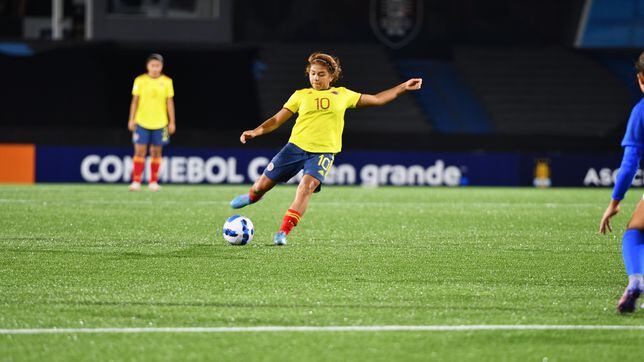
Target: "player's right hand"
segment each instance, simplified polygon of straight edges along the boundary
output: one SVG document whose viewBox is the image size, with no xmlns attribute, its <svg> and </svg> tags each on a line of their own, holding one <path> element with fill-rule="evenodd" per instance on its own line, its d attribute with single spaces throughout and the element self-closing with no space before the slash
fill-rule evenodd
<svg viewBox="0 0 644 362">
<path fill-rule="evenodd" d="M 599 231 L 600 234 L 606 234 L 606 231 L 612 232 L 612 228 L 610 224 L 610 219 L 617 214 L 620 210 L 618 205 L 613 200 L 607 208 L 604 213 L 600 222 Z"/>
<path fill-rule="evenodd" d="M 248 131 L 244 131 L 240 137 L 240 140 L 242 144 L 246 144 L 247 141 L 256 137 L 257 136 L 255 131 L 253 130 L 246 130 Z"/>
<path fill-rule="evenodd" d="M 136 122 L 133 120 L 129 120 L 128 123 L 128 129 L 131 131 L 135 131 L 136 127 Z"/>
</svg>

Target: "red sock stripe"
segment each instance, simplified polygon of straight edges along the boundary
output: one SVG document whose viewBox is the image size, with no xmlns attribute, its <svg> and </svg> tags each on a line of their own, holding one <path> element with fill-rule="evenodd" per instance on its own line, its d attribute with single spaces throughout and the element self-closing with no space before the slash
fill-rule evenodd
<svg viewBox="0 0 644 362">
<path fill-rule="evenodd" d="M 288 235 L 293 228 L 298 224 L 301 218 L 301 214 L 295 210 L 291 209 L 288 209 L 288 210 L 285 214 L 282 225 L 280 229 L 280 230 Z"/>
<path fill-rule="evenodd" d="M 286 215 L 291 217 L 295 219 L 297 222 L 294 224 L 296 225 L 301 219 L 301 214 L 295 210 L 291 209 L 288 209 L 286 213 Z"/>
<path fill-rule="evenodd" d="M 294 219 L 298 222 L 301 220 L 301 216 L 300 216 L 296 214 L 287 212 L 285 215 L 286 216 L 292 217 Z"/>
</svg>

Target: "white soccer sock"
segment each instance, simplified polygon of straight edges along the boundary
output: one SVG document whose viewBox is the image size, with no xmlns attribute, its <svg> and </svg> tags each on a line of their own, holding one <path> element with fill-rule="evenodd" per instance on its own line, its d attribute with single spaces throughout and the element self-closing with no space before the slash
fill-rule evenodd
<svg viewBox="0 0 644 362">
<path fill-rule="evenodd" d="M 634 275 L 629 275 L 629 283 L 627 289 L 644 289 L 644 275 L 642 274 L 632 274 Z"/>
</svg>

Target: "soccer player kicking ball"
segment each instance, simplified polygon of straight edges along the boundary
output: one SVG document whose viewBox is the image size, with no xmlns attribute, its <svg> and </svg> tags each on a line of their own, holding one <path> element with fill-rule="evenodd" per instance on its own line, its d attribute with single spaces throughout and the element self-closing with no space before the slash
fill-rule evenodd
<svg viewBox="0 0 644 362">
<path fill-rule="evenodd" d="M 240 195 L 230 202 L 233 208 L 241 208 L 258 201 L 279 182 L 285 182 L 303 170 L 304 175 L 298 186 L 294 200 L 285 214 L 282 225 L 274 237 L 275 245 L 285 245 L 287 236 L 299 222 L 306 210 L 311 195 L 321 190 L 321 185 L 332 166 L 335 154 L 341 151 L 342 136 L 344 125 L 344 116 L 346 109 L 383 105 L 392 101 L 406 91 L 421 89 L 422 79 L 412 79 L 375 95 L 360 94 L 343 87 L 332 86 L 341 76 L 340 60 L 332 55 L 316 52 L 309 56 L 306 71 L 312 87 L 295 91 L 284 105 L 282 109 L 255 129 L 243 132 L 239 140 L 244 144 L 251 139 L 273 132 L 296 113 L 298 113 L 289 141 L 267 166 L 264 172 L 251 188 L 248 194 Z"/>
<path fill-rule="evenodd" d="M 611 200 L 600 222 L 599 232 L 605 234 L 607 230 L 612 231 L 610 219 L 619 212 L 619 204 L 632 182 L 639 167 L 640 160 L 644 153 L 644 98 L 632 110 L 625 135 L 622 142 L 624 149 L 623 159 L 618 173 Z M 641 199 L 628 224 L 622 240 L 622 248 L 624 265 L 629 279 L 628 285 L 618 304 L 617 308 L 620 313 L 634 312 L 637 308 L 637 301 L 644 289 L 644 203 Z M 637 77 L 641 91 L 644 92 L 644 52 L 639 57 L 636 67 L 638 72 Z"/>
<path fill-rule="evenodd" d="M 151 54 L 147 60 L 147 73 L 139 76 L 134 81 L 128 128 L 133 134 L 134 149 L 132 182 L 130 186 L 130 191 L 139 191 L 141 187 L 142 176 L 144 169 L 147 150 L 149 145 L 151 160 L 150 165 L 151 173 L 149 179 L 149 189 L 157 192 L 160 188 L 158 181 L 158 176 L 162 158 L 162 148 L 169 143 L 169 136 L 174 134 L 176 127 L 175 122 L 174 91 L 172 79 L 163 74 L 163 57 L 159 54 Z"/>
</svg>

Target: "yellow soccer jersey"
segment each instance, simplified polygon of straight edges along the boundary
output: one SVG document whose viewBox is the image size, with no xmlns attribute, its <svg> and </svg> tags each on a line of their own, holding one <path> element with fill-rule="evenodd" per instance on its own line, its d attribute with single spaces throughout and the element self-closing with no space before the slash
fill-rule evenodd
<svg viewBox="0 0 644 362">
<path fill-rule="evenodd" d="M 318 153 L 337 153 L 341 151 L 342 145 L 342 135 L 344 127 L 344 118 L 345 110 L 349 108 L 355 108 L 360 98 L 361 94 L 342 87 L 333 87 L 326 90 L 316 90 L 312 88 L 303 89 L 295 91 L 283 107 L 294 113 L 298 113 L 289 141 L 307 152 Z"/>
<path fill-rule="evenodd" d="M 163 128 L 168 125 L 167 103 L 167 99 L 174 97 L 174 92 L 172 79 L 164 75 L 157 78 L 152 78 L 146 74 L 138 76 L 135 80 L 132 91 L 132 95 L 139 96 L 138 106 L 136 111 L 135 118 L 136 123 L 144 128 L 153 130 Z"/>
</svg>

